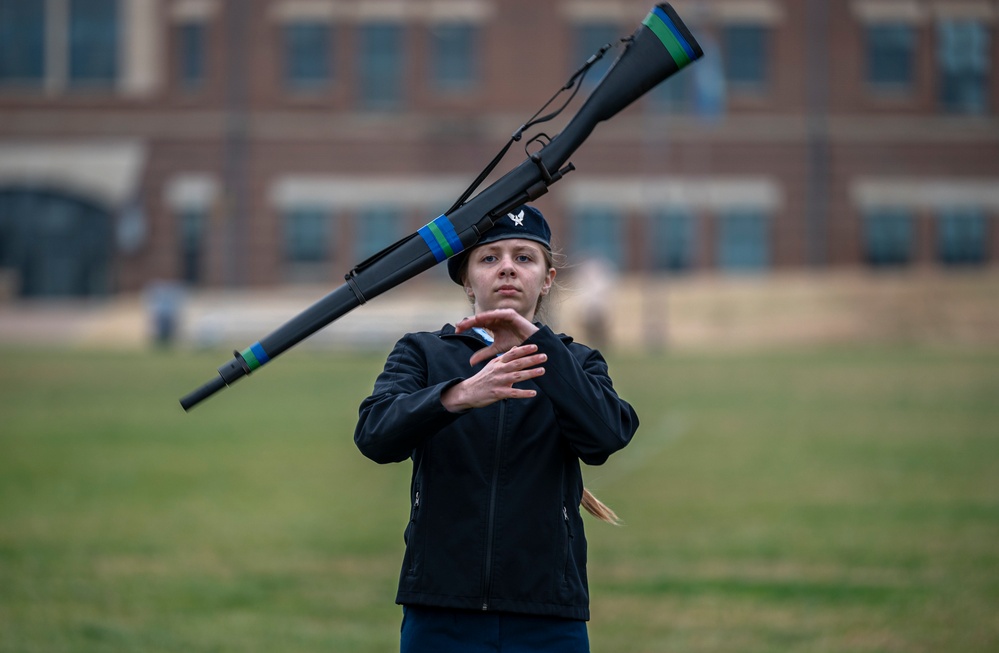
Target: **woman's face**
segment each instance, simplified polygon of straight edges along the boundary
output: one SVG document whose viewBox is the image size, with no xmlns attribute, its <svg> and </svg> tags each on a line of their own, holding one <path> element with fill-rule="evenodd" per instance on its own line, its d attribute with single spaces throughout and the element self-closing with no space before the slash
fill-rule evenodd
<svg viewBox="0 0 999 653">
<path fill-rule="evenodd" d="M 475 314 L 501 308 L 512 308 L 528 320 L 532 320 L 540 297 L 548 294 L 556 274 L 555 268 L 548 267 L 542 245 L 533 241 L 524 239 L 505 239 L 477 247 L 470 252 L 464 278 L 465 290 L 473 304 Z"/>
</svg>

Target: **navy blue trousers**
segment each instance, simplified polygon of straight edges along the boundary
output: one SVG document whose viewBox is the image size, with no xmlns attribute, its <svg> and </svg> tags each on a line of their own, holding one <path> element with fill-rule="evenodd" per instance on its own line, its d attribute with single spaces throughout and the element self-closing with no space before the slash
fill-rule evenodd
<svg viewBox="0 0 999 653">
<path fill-rule="evenodd" d="M 586 623 L 581 621 L 497 612 L 480 612 L 405 606 L 401 633 L 401 653 L 590 653 Z"/>
</svg>

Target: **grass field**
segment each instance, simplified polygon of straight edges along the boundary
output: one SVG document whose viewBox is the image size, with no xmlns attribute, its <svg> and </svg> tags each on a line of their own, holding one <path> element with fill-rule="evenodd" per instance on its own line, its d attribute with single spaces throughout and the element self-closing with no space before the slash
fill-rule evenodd
<svg viewBox="0 0 999 653">
<path fill-rule="evenodd" d="M 780 352 L 609 357 L 618 388 L 637 408 L 643 425 L 634 443 L 602 467 L 585 470 L 588 485 L 627 522 L 618 529 L 589 520 L 593 652 L 990 652 L 999 650 L 999 349 L 845 348 Z M 407 514 L 408 465 L 378 467 L 357 453 L 351 438 L 358 402 L 368 393 L 383 356 L 297 350 L 184 415 L 176 399 L 213 375 L 226 353 L 128 353 L 4 350 L 0 370 L 0 652 L 110 651 L 383 652 L 397 650 L 399 611 L 393 600 Z"/>
</svg>

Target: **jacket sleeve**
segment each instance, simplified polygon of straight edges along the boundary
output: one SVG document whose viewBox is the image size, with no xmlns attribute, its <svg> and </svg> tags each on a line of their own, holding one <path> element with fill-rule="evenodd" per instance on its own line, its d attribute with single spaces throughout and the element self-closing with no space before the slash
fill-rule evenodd
<svg viewBox="0 0 999 653">
<path fill-rule="evenodd" d="M 614 389 L 605 360 L 598 351 L 580 346 L 585 355 L 577 358 L 563 342 L 547 327 L 543 327 L 526 341 L 537 345 L 539 351 L 548 355 L 545 374 L 533 380 L 552 402 L 559 425 L 574 452 L 587 465 L 603 464 L 611 454 L 627 445 L 637 430 L 639 423 L 638 417 L 631 405 L 619 397 Z"/>
<path fill-rule="evenodd" d="M 361 402 L 354 438 L 356 445 L 365 456 L 379 463 L 400 462 L 406 460 L 420 443 L 457 419 L 461 414 L 448 412 L 441 402 L 441 393 L 461 378 L 427 386 L 427 367 L 425 355 L 412 335 L 407 335 L 397 342 L 375 384 L 372 394 Z"/>
</svg>

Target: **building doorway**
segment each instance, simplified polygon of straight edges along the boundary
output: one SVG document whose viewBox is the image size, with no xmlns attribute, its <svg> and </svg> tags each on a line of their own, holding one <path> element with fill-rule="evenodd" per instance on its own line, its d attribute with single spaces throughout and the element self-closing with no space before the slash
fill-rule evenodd
<svg viewBox="0 0 999 653">
<path fill-rule="evenodd" d="M 0 187 L 0 269 L 13 277 L 13 294 L 23 298 L 46 297 L 86 297 L 107 295 L 111 290 L 111 261 L 113 249 L 113 219 L 109 210 L 92 201 L 58 190 L 16 187 Z"/>
</svg>

